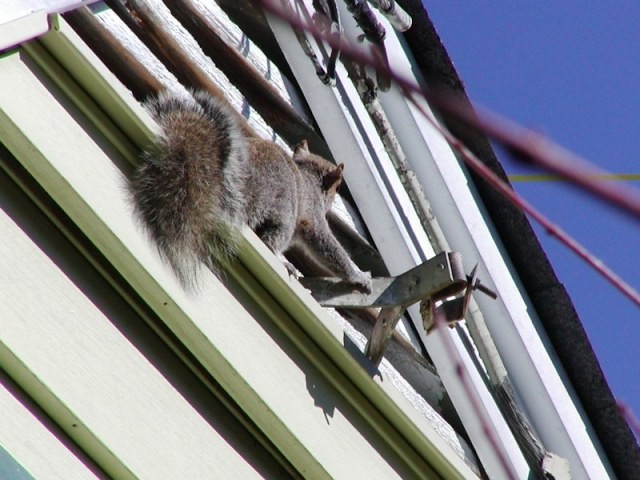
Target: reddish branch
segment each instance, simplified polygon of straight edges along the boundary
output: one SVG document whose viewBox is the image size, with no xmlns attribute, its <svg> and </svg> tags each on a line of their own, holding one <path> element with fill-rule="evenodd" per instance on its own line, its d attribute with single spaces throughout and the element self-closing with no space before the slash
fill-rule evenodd
<svg viewBox="0 0 640 480">
<path fill-rule="evenodd" d="M 521 197 L 505 182 L 480 160 L 460 141 L 451 134 L 447 129 L 443 127 L 428 114 L 421 105 L 414 101 L 410 93 L 406 96 L 445 138 L 448 142 L 462 157 L 466 164 L 515 205 L 529 215 L 546 229 L 548 233 L 556 238 L 598 272 L 620 291 L 640 307 L 640 294 L 598 258 L 592 254 L 578 242 L 561 228 L 550 220 L 529 203 Z"/>
<path fill-rule="evenodd" d="M 480 420 L 484 434 L 496 455 L 507 476 L 510 480 L 514 480 L 517 478 L 502 449 L 498 447 L 498 443 L 495 434 L 485 416 L 481 414 L 482 410 L 469 382 L 468 375 L 462 363 L 446 327 L 447 323 L 441 310 L 437 309 L 433 303 L 425 308 L 431 308 L 431 313 L 436 330 L 441 337 L 449 358 L 454 361 L 456 374 L 465 392 Z"/>
<path fill-rule="evenodd" d="M 617 405 L 619 411 L 627 421 L 627 422 L 638 438 L 640 438 L 640 422 L 635 416 L 630 408 L 622 402 L 618 402 Z"/>
<path fill-rule="evenodd" d="M 640 218 L 640 195 L 635 189 L 600 181 L 597 177 L 602 174 L 586 161 L 536 132 L 526 129 L 486 111 L 480 114 L 448 93 L 426 89 L 391 70 L 377 48 L 368 51 L 345 42 L 343 37 L 329 36 L 303 21 L 296 13 L 277 4 L 275 0 L 260 0 L 263 7 L 269 12 L 287 22 L 294 28 L 308 33 L 340 51 L 342 56 L 352 61 L 375 69 L 377 73 L 388 77 L 402 90 L 405 95 L 434 126 L 460 155 L 466 164 L 516 206 L 529 215 L 562 243 L 586 262 L 635 303 L 640 306 L 640 294 L 574 239 L 514 192 L 512 188 L 480 160 L 459 140 L 443 127 L 414 99 L 413 94 L 421 95 L 431 104 L 461 120 L 467 125 L 483 132 L 504 146 L 514 157 L 534 164 L 556 174 L 632 215 L 636 220 Z M 443 327 L 444 323 L 436 311 L 433 316 L 435 325 L 451 358 L 455 361 L 456 374 L 480 418 L 485 436 L 495 451 L 508 478 L 516 478 L 496 439 L 471 390 L 465 369 L 458 359 L 451 339 Z M 626 406 L 619 404 L 619 409 L 637 435 L 640 431 L 640 423 Z"/>
<path fill-rule="evenodd" d="M 483 132 L 506 147 L 513 157 L 524 162 L 530 163 L 556 174 L 631 214 L 636 219 L 640 218 L 640 192 L 636 189 L 623 185 L 601 181 L 602 176 L 607 174 L 582 158 L 557 144 L 542 134 L 520 126 L 492 112 L 485 110 L 478 114 L 478 108 L 473 109 L 447 94 L 434 95 L 432 91 L 428 100 L 449 113 L 457 117 L 468 125 Z"/>
<path fill-rule="evenodd" d="M 424 88 L 390 69 L 374 47 L 370 52 L 345 42 L 343 37 L 329 36 L 304 21 L 294 12 L 279 5 L 273 0 L 261 0 L 261 4 L 267 11 L 289 23 L 292 27 L 309 33 L 334 48 L 339 48 L 342 56 L 350 60 L 370 67 L 392 79 L 428 120 L 432 122 L 453 148 L 459 152 L 467 165 L 475 171 L 514 204 L 543 226 L 548 232 L 580 257 L 635 303 L 640 306 L 640 294 L 579 243 L 514 192 L 512 188 L 495 174 L 453 135 L 431 118 L 425 110 L 412 99 L 412 94 L 419 94 L 432 104 L 483 132 L 506 147 L 517 158 L 528 161 L 557 174 L 630 214 L 636 219 L 640 219 L 640 193 L 632 188 L 599 181 L 596 176 L 603 174 L 585 160 L 559 146 L 546 137 L 487 112 L 478 113 L 449 94 Z"/>
<path fill-rule="evenodd" d="M 611 185 L 596 178 L 604 172 L 597 169 L 587 161 L 563 148 L 537 132 L 527 129 L 487 111 L 480 115 L 474 110 L 446 92 L 422 87 L 390 69 L 380 57 L 376 49 L 372 48 L 370 52 L 346 42 L 343 37 L 332 37 L 322 32 L 313 25 L 306 23 L 294 12 L 280 6 L 273 0 L 260 0 L 266 10 L 286 21 L 293 27 L 305 31 L 322 40 L 332 47 L 340 48 L 342 56 L 360 64 L 368 66 L 383 74 L 387 74 L 403 90 L 421 95 L 432 104 L 463 121 L 469 126 L 476 128 L 502 144 L 519 159 L 530 162 L 553 172 L 625 210 L 640 219 L 640 192 L 627 186 Z"/>
</svg>

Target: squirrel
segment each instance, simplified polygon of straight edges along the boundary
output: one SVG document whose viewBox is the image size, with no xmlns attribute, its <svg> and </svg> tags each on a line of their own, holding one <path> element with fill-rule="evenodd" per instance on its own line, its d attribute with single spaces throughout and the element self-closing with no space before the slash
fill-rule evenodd
<svg viewBox="0 0 640 480">
<path fill-rule="evenodd" d="M 165 91 L 145 102 L 145 106 L 161 128 L 153 144 L 142 153 L 141 161 L 129 184 L 134 209 L 164 259 L 169 263 L 181 283 L 187 288 L 197 285 L 197 274 L 201 261 L 217 274 L 236 256 L 242 225 L 248 225 L 275 255 L 281 256 L 291 248 L 298 248 L 340 278 L 367 292 L 371 291 L 371 277 L 356 266 L 331 231 L 326 216 L 342 180 L 343 164 L 336 165 L 309 151 L 307 142 L 303 141 L 295 147 L 292 156 L 274 142 L 246 136 L 233 112 L 225 102 L 202 91 L 191 92 L 191 96 L 179 97 Z M 284 262 L 290 272 L 292 267 Z"/>
</svg>

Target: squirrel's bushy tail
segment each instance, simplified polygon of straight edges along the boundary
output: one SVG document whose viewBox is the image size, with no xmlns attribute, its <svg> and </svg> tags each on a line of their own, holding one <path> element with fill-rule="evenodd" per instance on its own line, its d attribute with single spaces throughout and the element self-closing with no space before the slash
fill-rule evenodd
<svg viewBox="0 0 640 480">
<path fill-rule="evenodd" d="M 225 105 L 206 93 L 195 92 L 192 97 L 177 97 L 165 92 L 147 102 L 146 106 L 161 129 L 153 144 L 142 155 L 141 162 L 130 183 L 131 195 L 136 212 L 162 255 L 170 264 L 183 285 L 194 288 L 200 261 L 217 270 L 234 255 L 239 236 L 238 229 L 245 221 L 245 190 L 248 162 L 246 141 L 235 118 Z"/>
</svg>

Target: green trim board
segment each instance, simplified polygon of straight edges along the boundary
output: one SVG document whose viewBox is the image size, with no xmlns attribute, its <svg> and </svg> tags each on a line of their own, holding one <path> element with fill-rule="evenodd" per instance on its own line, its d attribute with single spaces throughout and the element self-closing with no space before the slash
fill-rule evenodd
<svg viewBox="0 0 640 480">
<path fill-rule="evenodd" d="M 90 104 L 96 104 L 109 120 L 100 126 L 116 126 L 125 137 L 139 149 L 147 144 L 153 125 L 145 111 L 139 103 L 134 101 L 131 94 L 104 65 L 61 16 L 54 14 L 51 18 L 52 29 L 46 34 L 40 37 L 38 41 L 86 94 L 91 100 Z M 27 49 L 33 43 L 25 45 Z"/>
</svg>

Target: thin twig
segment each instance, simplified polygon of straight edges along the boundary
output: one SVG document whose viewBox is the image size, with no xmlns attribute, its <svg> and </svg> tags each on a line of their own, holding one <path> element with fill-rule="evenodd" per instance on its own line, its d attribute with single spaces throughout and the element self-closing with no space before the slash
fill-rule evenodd
<svg viewBox="0 0 640 480">
<path fill-rule="evenodd" d="M 509 479 L 515 480 L 517 477 L 513 471 L 512 467 L 505 456 L 503 450 L 499 447 L 495 434 L 485 416 L 480 414 L 482 410 L 475 395 L 469 383 L 466 370 L 460 360 L 454 344 L 445 327 L 447 323 L 443 318 L 443 314 L 441 310 L 434 308 L 433 304 L 429 305 L 423 304 L 423 308 L 428 308 L 432 309 L 432 314 L 436 332 L 440 335 L 449 357 L 454 363 L 456 374 L 474 410 L 478 415 L 484 435 L 491 446 L 506 474 Z"/>
<path fill-rule="evenodd" d="M 505 182 L 499 177 L 461 142 L 429 115 L 427 111 L 407 92 L 407 97 L 421 113 L 443 136 L 447 141 L 462 157 L 466 164 L 489 183 L 495 189 L 503 195 L 516 206 L 529 215 L 536 221 L 545 228 L 548 233 L 556 238 L 598 272 L 614 286 L 640 307 L 640 294 L 611 269 L 601 260 L 594 255 L 561 228 L 550 220 L 529 203 L 521 197 Z"/>
<path fill-rule="evenodd" d="M 343 57 L 387 74 L 442 134 L 454 149 L 458 151 L 467 165 L 480 175 L 515 205 L 527 213 L 550 233 L 586 262 L 626 296 L 640 307 L 640 294 L 620 277 L 573 238 L 518 195 L 456 138 L 431 117 L 422 107 L 413 100 L 412 94 L 419 94 L 428 101 L 495 139 L 519 157 L 525 157 L 535 163 L 561 176 L 603 199 L 619 207 L 636 218 L 640 218 L 640 195 L 637 190 L 594 180 L 593 175 L 603 174 L 587 162 L 537 133 L 485 112 L 482 117 L 469 107 L 449 94 L 435 93 L 396 73 L 381 60 L 374 50 L 367 52 L 346 42 L 343 35 L 338 39 L 330 37 L 302 20 L 295 14 L 284 9 L 271 0 L 260 0 L 263 7 L 269 12 L 287 22 L 294 28 L 308 32 L 335 48 L 340 48 Z"/>
<path fill-rule="evenodd" d="M 637 220 L 640 216 L 640 191 L 629 186 L 603 182 L 599 179 L 604 175 L 610 175 L 579 156 L 559 145 L 540 133 L 523 127 L 493 112 L 477 107 L 471 108 L 449 94 L 442 93 L 435 99 L 429 98 L 429 101 L 434 103 L 440 108 L 457 117 L 471 127 L 478 129 L 503 145 L 515 159 L 531 164 L 558 175 L 579 187 L 599 197 L 629 213 Z"/>
<path fill-rule="evenodd" d="M 633 412 L 630 407 L 625 404 L 621 402 L 617 402 L 617 406 L 619 411 L 626 420 L 628 424 L 637 437 L 640 438 L 640 422 Z"/>
<path fill-rule="evenodd" d="M 287 22 L 294 28 L 307 32 L 333 47 L 340 47 L 342 56 L 356 62 L 370 67 L 381 73 L 386 74 L 403 90 L 421 95 L 431 104 L 463 121 L 469 126 L 476 128 L 502 144 L 517 157 L 560 175 L 578 186 L 619 207 L 636 219 L 640 219 L 640 191 L 623 185 L 613 185 L 595 180 L 594 176 L 606 173 L 596 168 L 587 161 L 558 145 L 537 132 L 527 129 L 485 110 L 481 114 L 447 92 L 423 87 L 390 69 L 380 57 L 374 49 L 368 52 L 347 42 L 343 37 L 332 38 L 301 19 L 294 13 L 286 11 L 272 0 L 260 0 L 261 5 L 269 12 Z"/>
</svg>

